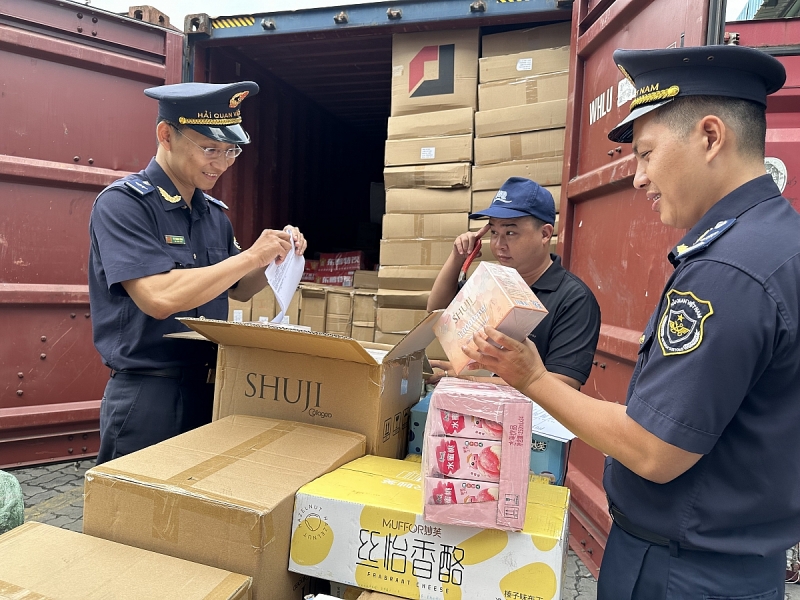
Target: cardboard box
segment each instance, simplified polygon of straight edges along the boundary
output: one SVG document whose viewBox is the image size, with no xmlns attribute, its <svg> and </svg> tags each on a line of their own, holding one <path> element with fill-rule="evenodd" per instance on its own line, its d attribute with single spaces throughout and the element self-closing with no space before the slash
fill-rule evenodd
<svg viewBox="0 0 800 600">
<path fill-rule="evenodd" d="M 449 213 L 468 212 L 470 190 L 466 188 L 448 190 L 420 188 L 395 188 L 387 191 L 386 202 L 386 210 L 387 214 L 406 213 Z"/>
<path fill-rule="evenodd" d="M 216 373 L 213 419 L 218 419 L 233 414 L 246 414 L 330 426 L 360 433 L 367 437 L 367 452 L 383 456 L 404 456 L 407 433 L 408 410 L 419 398 L 422 386 L 423 349 L 433 341 L 432 319 L 427 319 L 393 348 L 375 347 L 368 343 L 342 337 L 257 324 L 235 324 L 205 319 L 182 319 L 183 323 L 219 345 Z"/>
<path fill-rule="evenodd" d="M 478 212 L 487 208 L 491 205 L 497 190 L 476 191 L 472 191 L 472 207 L 471 212 Z M 543 186 L 550 192 L 553 197 L 557 213 L 560 206 L 561 188 L 560 184 L 555 186 Z M 486 221 L 476 220 L 470 220 L 471 226 L 475 224 L 479 224 L 478 229 Z"/>
<path fill-rule="evenodd" d="M 470 163 L 449 163 L 445 164 L 390 167 L 384 169 L 384 182 L 387 191 L 396 188 L 440 188 L 445 189 L 470 187 L 471 176 Z"/>
<path fill-rule="evenodd" d="M 387 140 L 385 144 L 385 157 L 384 162 L 385 166 L 414 165 L 462 162 L 471 162 L 473 155 L 472 141 L 473 135 L 439 137 L 420 138 L 405 140 Z"/>
<path fill-rule="evenodd" d="M 545 102 L 484 111 L 476 112 L 476 137 L 484 137 L 548 129 L 561 128 L 566 125 L 566 100 L 554 100 Z"/>
<path fill-rule="evenodd" d="M 569 442 L 551 439 L 541 435 L 533 434 L 531 442 L 530 465 L 530 472 L 547 478 L 550 482 L 556 485 L 564 485 L 568 461 L 569 447 Z"/>
<path fill-rule="evenodd" d="M 398 333 L 385 333 L 375 329 L 374 332 L 374 339 L 376 344 L 381 344 L 393 346 L 400 342 L 406 334 Z"/>
<path fill-rule="evenodd" d="M 315 283 L 325 286 L 342 287 L 352 287 L 355 270 L 350 270 L 348 271 L 343 271 L 327 272 L 321 271 L 316 274 L 315 279 Z"/>
<path fill-rule="evenodd" d="M 252 305 L 251 312 L 251 317 L 249 320 L 257 322 L 265 320 L 269 322 L 275 317 L 280 310 L 271 287 L 268 284 L 265 288 L 253 296 L 251 300 Z"/>
<path fill-rule="evenodd" d="M 563 156 L 564 151 L 565 129 L 561 128 L 490 137 L 479 138 L 475 140 L 475 165 L 486 165 L 519 160 L 525 160 Z"/>
<path fill-rule="evenodd" d="M 367 325 L 359 323 L 353 323 L 351 331 L 351 336 L 354 340 L 368 342 L 375 342 L 375 324 Z"/>
<path fill-rule="evenodd" d="M 404 266 L 400 265 L 392 266 L 386 266 L 382 265 L 378 271 L 379 289 L 391 290 L 430 291 L 440 270 L 439 266 Z"/>
<path fill-rule="evenodd" d="M 358 270 L 354 272 L 353 283 L 353 287 L 357 289 L 370 289 L 374 290 L 378 288 L 378 270 Z"/>
<path fill-rule="evenodd" d="M 376 592 L 364 591 L 358 598 L 358 600 L 399 600 L 399 597 Z"/>
<path fill-rule="evenodd" d="M 317 271 L 339 272 L 343 271 L 350 272 L 364 268 L 364 264 L 365 260 L 363 251 L 356 251 L 333 253 L 321 253 Z"/>
<path fill-rule="evenodd" d="M 561 47 L 553 47 L 479 59 L 479 71 L 480 83 L 488 83 L 494 81 L 522 78 L 532 76 L 569 70 L 569 55 L 570 51 L 569 44 Z"/>
<path fill-rule="evenodd" d="M 353 322 L 365 325 L 374 325 L 376 320 L 377 299 L 376 301 L 377 289 L 373 290 L 354 290 L 353 297 Z"/>
<path fill-rule="evenodd" d="M 549 252 L 553 254 L 557 254 L 557 248 L 559 235 L 552 235 L 549 248 Z"/>
<path fill-rule="evenodd" d="M 473 334 L 487 324 L 518 341 L 524 340 L 547 314 L 547 310 L 516 270 L 510 267 L 482 262 L 444 311 L 434 327 L 434 331 L 451 362 L 456 373 L 461 373 L 474 362 L 460 349 L 465 345 L 474 348 Z"/>
<path fill-rule="evenodd" d="M 476 102 L 479 29 L 465 30 L 448 30 L 394 35 L 392 47 L 392 87 L 391 116 L 395 116 L 463 108 L 476 108 Z"/>
<path fill-rule="evenodd" d="M 504 80 L 479 85 L 479 103 L 480 111 L 484 111 L 543 102 L 567 99 L 569 79 L 568 71 L 510 80 Z"/>
<path fill-rule="evenodd" d="M 361 596 L 366 591 L 360 588 L 335 582 L 330 582 L 330 596 L 344 600 L 359 600 Z"/>
<path fill-rule="evenodd" d="M 350 333 L 352 321 L 353 301 L 352 292 L 349 290 L 331 289 L 327 291 L 327 297 L 325 319 L 325 332 L 350 337 Z"/>
<path fill-rule="evenodd" d="M 491 190 L 496 192 L 509 177 L 516 176 L 529 178 L 543 186 L 552 186 L 561 184 L 563 161 L 562 157 L 547 158 L 518 161 L 513 161 L 491 165 L 473 167 L 473 190 Z"/>
<path fill-rule="evenodd" d="M 251 319 L 252 304 L 250 300 L 243 302 L 228 298 L 228 320 L 235 322 L 243 322 L 250 321 Z"/>
<path fill-rule="evenodd" d="M 468 230 L 468 212 L 458 213 L 398 214 L 389 214 L 383 216 L 383 239 L 436 238 L 442 237 L 453 239 Z"/>
<path fill-rule="evenodd" d="M 384 289 L 379 289 L 376 297 L 378 308 L 400 308 L 426 310 L 428 299 L 430 292 L 426 290 L 418 291 Z"/>
<path fill-rule="evenodd" d="M 284 316 L 284 319 L 287 324 L 295 325 L 299 325 L 300 321 L 300 306 L 301 296 L 299 288 L 294 294 Z"/>
<path fill-rule="evenodd" d="M 251 577 L 120 544 L 36 522 L 28 522 L 0 536 L 0 596 L 7 599 L 104 598 L 126 599 L 143 598 L 162 598 L 238 600 L 251 598 Z"/>
<path fill-rule="evenodd" d="M 434 137 L 439 136 L 454 136 L 474 133 L 473 108 L 456 109 L 393 117 L 388 118 L 388 130 L 387 139 L 391 140 Z"/>
<path fill-rule="evenodd" d="M 412 330 L 422 321 L 428 316 L 428 311 L 419 309 L 406 309 L 378 308 L 376 325 L 378 330 L 384 333 L 390 333 L 405 334 Z"/>
<path fill-rule="evenodd" d="M 549 25 L 482 36 L 482 46 L 481 57 L 488 57 L 504 55 L 546 48 L 566 46 L 570 45 L 571 22 L 568 20 L 563 22 Z"/>
<path fill-rule="evenodd" d="M 324 332 L 325 328 L 325 323 L 327 291 L 326 287 L 306 284 L 301 284 L 300 289 L 300 317 L 299 324 L 305 326 L 310 327 L 312 331 L 320 332 Z"/>
<path fill-rule="evenodd" d="M 380 265 L 432 265 L 439 266 L 444 265 L 452 250 L 454 238 L 438 239 L 404 239 L 380 240 Z"/>
<path fill-rule="evenodd" d="M 420 463 L 365 456 L 304 486 L 297 492 L 293 524 L 293 541 L 290 556 L 290 570 L 312 576 L 328 577 L 344 583 L 410 598 L 480 600 L 499 598 L 560 598 L 564 581 L 564 565 L 568 544 L 569 492 L 567 488 L 531 483 L 529 487 L 526 521 L 520 533 L 428 523 L 421 516 L 422 501 Z"/>
<path fill-rule="evenodd" d="M 237 415 L 225 418 L 136 452 L 92 468 L 85 475 L 83 532 L 89 535 L 247 575 L 253 578 L 253 598 L 259 600 L 302 599 L 307 584 L 286 571 L 294 495 L 302 485 L 364 454 L 366 449 L 365 436 L 356 433 L 312 425 Z"/>
<path fill-rule="evenodd" d="M 447 360 L 447 356 L 442 347 L 438 339 L 435 339 L 426 349 L 426 356 L 431 360 Z"/>
</svg>

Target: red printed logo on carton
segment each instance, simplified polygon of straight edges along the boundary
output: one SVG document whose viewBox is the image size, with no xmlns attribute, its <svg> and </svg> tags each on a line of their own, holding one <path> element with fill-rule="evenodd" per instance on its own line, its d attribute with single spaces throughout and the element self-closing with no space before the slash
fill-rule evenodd
<svg viewBox="0 0 800 600">
<path fill-rule="evenodd" d="M 439 469 L 442 474 L 451 475 L 459 470 L 460 466 L 460 459 L 456 440 L 444 439 L 438 446 L 436 450 L 436 457 Z"/>
</svg>

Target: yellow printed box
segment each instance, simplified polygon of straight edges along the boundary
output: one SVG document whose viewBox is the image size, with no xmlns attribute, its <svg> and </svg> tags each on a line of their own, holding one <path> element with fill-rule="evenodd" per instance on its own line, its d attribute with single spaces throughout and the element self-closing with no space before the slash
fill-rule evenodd
<svg viewBox="0 0 800 600">
<path fill-rule="evenodd" d="M 473 361 L 460 349 L 465 345 L 475 349 L 473 334 L 488 325 L 518 341 L 523 341 L 547 314 L 547 310 L 515 269 L 497 264 L 482 262 L 441 315 L 434 327 L 434 332 L 456 372 L 461 374 Z"/>
<path fill-rule="evenodd" d="M 569 492 L 567 488 L 532 482 L 529 486 L 525 524 L 520 532 L 436 524 L 422 518 L 422 483 L 419 463 L 372 456 L 367 456 L 351 462 L 303 486 L 297 493 L 293 518 L 289 570 L 295 572 L 406 598 L 424 600 L 488 600 L 512 598 L 559 598 L 562 590 L 568 539 Z"/>
</svg>

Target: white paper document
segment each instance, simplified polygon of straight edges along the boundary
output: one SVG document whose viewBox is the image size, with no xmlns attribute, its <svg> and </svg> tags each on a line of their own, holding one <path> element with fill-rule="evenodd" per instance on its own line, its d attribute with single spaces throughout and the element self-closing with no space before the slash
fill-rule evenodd
<svg viewBox="0 0 800 600">
<path fill-rule="evenodd" d="M 295 254 L 295 241 L 292 236 L 292 249 L 280 265 L 276 265 L 274 261 L 269 264 L 264 272 L 280 308 L 279 314 L 273 319 L 271 323 L 282 323 L 284 314 L 289 305 L 302 277 L 305 261 L 304 257 Z M 291 235 L 291 229 L 285 231 Z"/>
<path fill-rule="evenodd" d="M 533 434 L 540 435 L 559 441 L 566 442 L 572 440 L 576 436 L 565 427 L 557 421 L 536 403 L 532 403 L 533 407 L 532 424 Z"/>
</svg>

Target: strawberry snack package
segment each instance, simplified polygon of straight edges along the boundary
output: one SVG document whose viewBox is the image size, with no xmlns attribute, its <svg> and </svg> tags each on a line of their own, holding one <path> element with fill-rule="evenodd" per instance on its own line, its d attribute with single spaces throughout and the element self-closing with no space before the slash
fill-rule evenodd
<svg viewBox="0 0 800 600">
<path fill-rule="evenodd" d="M 529 474 L 530 449 L 532 430 L 532 404 L 529 399 L 510 386 L 464 380 L 457 378 L 444 378 L 437 385 L 431 397 L 423 442 L 422 463 L 424 507 L 423 511 L 425 520 L 438 523 L 509 530 L 521 530 L 525 520 Z"/>
</svg>

